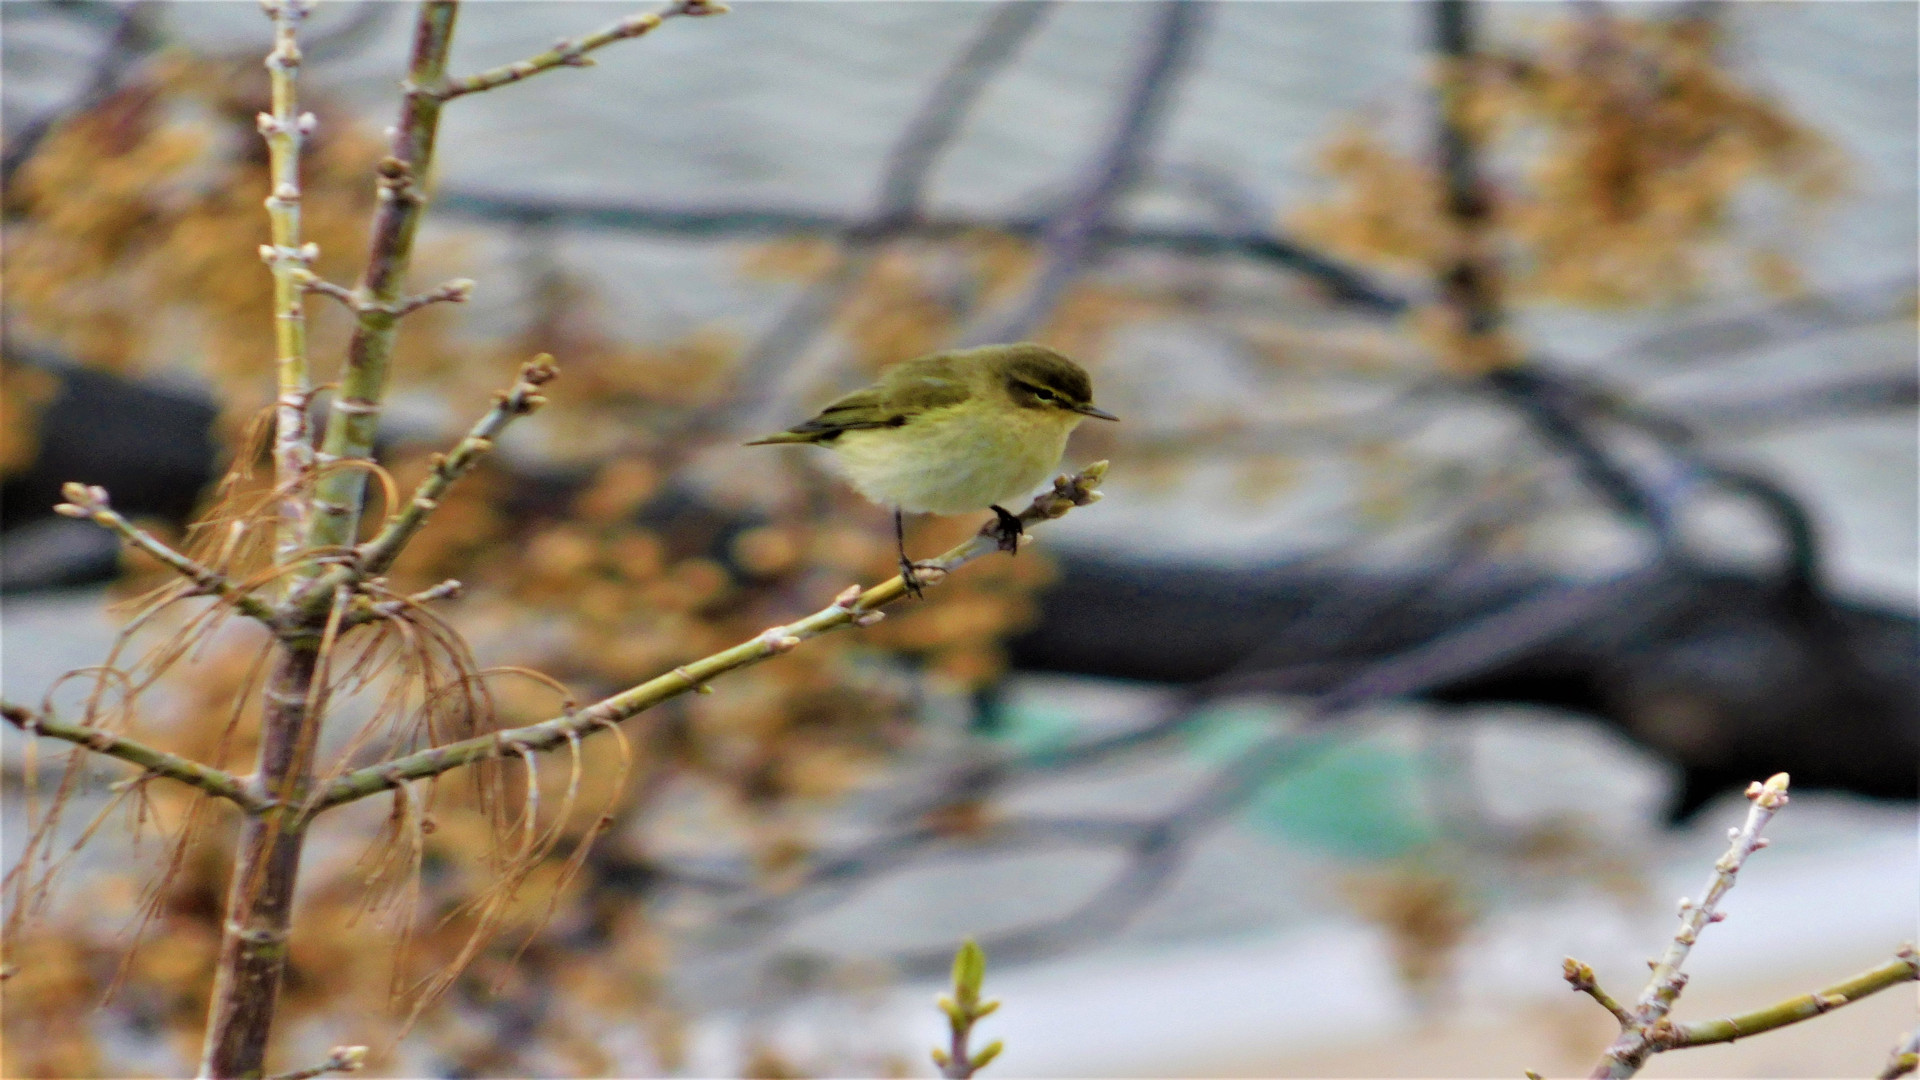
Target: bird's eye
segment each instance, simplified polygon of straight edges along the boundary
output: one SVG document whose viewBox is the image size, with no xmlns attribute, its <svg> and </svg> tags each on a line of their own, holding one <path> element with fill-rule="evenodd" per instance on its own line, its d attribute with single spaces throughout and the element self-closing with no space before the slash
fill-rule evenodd
<svg viewBox="0 0 1920 1080">
<path fill-rule="evenodd" d="M 1057 401 L 1057 396 L 1051 391 L 1043 387 L 1023 383 L 1022 386 L 1038 400 L 1042 402 L 1053 403 Z"/>
</svg>

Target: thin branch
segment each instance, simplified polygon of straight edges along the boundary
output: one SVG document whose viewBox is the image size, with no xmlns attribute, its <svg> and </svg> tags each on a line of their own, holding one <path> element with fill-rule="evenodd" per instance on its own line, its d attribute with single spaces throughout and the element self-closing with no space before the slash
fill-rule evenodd
<svg viewBox="0 0 1920 1080">
<path fill-rule="evenodd" d="M 418 486 L 404 509 L 390 519 L 380 532 L 357 549 L 354 562 L 363 576 L 375 576 L 385 571 L 434 510 L 448 489 L 492 449 L 494 439 L 515 419 L 533 413 L 546 401 L 539 389 L 559 374 L 551 356 L 542 354 L 524 364 L 518 381 L 510 390 L 498 393 L 494 405 L 447 455 L 437 455 L 428 477 Z"/>
<path fill-rule="evenodd" d="M 409 297 L 399 302 L 394 309 L 395 316 L 404 316 L 422 307 L 438 302 L 464 303 L 470 298 L 475 285 L 471 279 L 459 278 L 451 280 L 424 293 Z"/>
<path fill-rule="evenodd" d="M 1777 811 L 1788 803 L 1788 775 L 1780 772 L 1764 783 L 1754 782 L 1746 792 L 1751 804 L 1744 826 L 1729 830 L 1730 847 L 1717 861 L 1699 902 L 1681 898 L 1681 925 L 1654 966 L 1651 977 L 1631 1011 L 1630 1020 L 1590 1074 L 1590 1080 L 1618 1080 L 1635 1075 L 1651 1055 L 1659 1051 L 1663 1032 L 1673 1029 L 1666 1019 L 1688 979 L 1682 968 L 1703 927 L 1724 917 L 1717 908 L 1748 857 L 1768 843 L 1759 833 Z"/>
<path fill-rule="evenodd" d="M 124 541 L 170 567 L 191 581 L 199 593 L 215 596 L 234 604 L 237 609 L 270 627 L 279 626 L 279 616 L 271 605 L 239 588 L 223 575 L 172 548 L 131 522 L 111 508 L 105 488 L 68 482 L 61 491 L 67 501 L 54 506 L 55 512 L 68 517 L 90 520 L 120 535 Z"/>
<path fill-rule="evenodd" d="M 1031 335 L 1098 249 L 1103 226 L 1140 175 L 1182 75 L 1187 71 L 1210 6 L 1185 0 L 1164 0 L 1156 6 L 1154 25 L 1148 47 L 1132 77 L 1116 126 L 1093 163 L 1089 175 L 1061 214 L 1050 223 L 1043 241 L 1047 258 L 1032 285 L 1012 305 L 979 321 L 964 337 L 963 344 L 975 345 L 1020 339 Z"/>
<path fill-rule="evenodd" d="M 1445 357 L 1463 372 L 1482 373 L 1508 366 L 1520 359 L 1506 330 L 1499 259 L 1495 246 L 1492 198 L 1479 166 L 1479 150 L 1470 121 L 1474 68 L 1477 62 L 1474 8 L 1467 0 L 1442 0 L 1435 7 L 1435 46 L 1439 58 L 1435 106 L 1436 140 L 1444 187 L 1444 211 L 1451 227 L 1451 248 L 1443 265 L 1436 267 L 1442 311 L 1451 319 L 1452 355 Z"/>
<path fill-rule="evenodd" d="M 1877 1080 L 1894 1080 L 1912 1073 L 1920 1066 L 1920 1027 L 1916 1027 L 1906 1035 L 1891 1053 L 1887 1063 L 1877 1076 Z"/>
<path fill-rule="evenodd" d="M 586 67 L 594 63 L 586 54 L 618 41 L 643 36 L 660 26 L 666 19 L 678 16 L 695 17 L 727 13 L 725 4 L 705 0 L 679 0 L 657 12 L 627 17 L 593 33 L 559 42 L 552 49 L 538 55 L 461 78 L 448 77 L 432 87 L 429 92 L 443 102 L 468 94 L 492 89 L 523 80 L 541 72 L 561 67 Z"/>
<path fill-rule="evenodd" d="M 1590 966 L 1568 956 L 1563 963 L 1563 976 L 1574 991 L 1586 993 L 1616 1018 L 1623 1029 L 1633 1023 L 1633 1016 L 1599 986 L 1594 971 Z"/>
<path fill-rule="evenodd" d="M 1713 1020 L 1667 1025 L 1655 1032 L 1656 1050 L 1661 1051 L 1726 1042 L 1793 1024 L 1820 1015 L 1901 983 L 1920 980 L 1920 958 L 1910 944 L 1903 947 L 1894 959 L 1825 988 L 1746 1013 Z"/>
<path fill-rule="evenodd" d="M 330 297 L 338 301 L 350 311 L 357 313 L 362 309 L 362 302 L 352 289 L 318 277 L 309 271 L 301 279 L 300 284 L 305 291 L 317 293 Z"/>
<path fill-rule="evenodd" d="M 259 248 L 274 281 L 277 390 L 273 457 L 279 505 L 275 544 L 275 565 L 286 566 L 297 557 L 307 526 L 309 507 L 303 493 L 314 468 L 313 442 L 308 413 L 312 392 L 308 354 L 304 280 L 320 250 L 301 241 L 301 195 L 299 168 L 303 143 L 318 123 L 312 114 L 298 112 L 297 77 L 303 59 L 296 32 L 311 10 L 312 0 L 269 0 L 263 6 L 273 21 L 275 46 L 264 62 L 270 76 L 272 108 L 258 116 L 258 127 L 267 147 L 270 170 L 270 193 L 265 202 L 272 242 Z"/>
<path fill-rule="evenodd" d="M 470 298 L 475 285 L 471 279 L 459 278 L 451 280 L 424 293 L 402 299 L 391 304 L 379 304 L 353 290 L 304 271 L 297 278 L 302 290 L 328 295 L 356 314 L 371 312 L 392 316 L 397 318 L 435 302 L 464 302 Z"/>
<path fill-rule="evenodd" d="M 149 773 L 186 784 L 213 796 L 228 800 L 249 813 L 263 811 L 270 803 L 254 793 L 235 775 L 97 728 L 63 722 L 52 716 L 10 704 L 0 704 L 0 716 L 30 736 L 38 735 L 63 740 L 140 767 Z"/>
<path fill-rule="evenodd" d="M 864 592 L 850 587 L 825 608 L 789 625 L 774 627 L 745 642 L 686 665 L 589 706 L 543 722 L 457 742 L 351 772 L 332 781 L 312 803 L 312 814 L 475 762 L 523 752 L 549 750 L 629 718 L 660 703 L 701 688 L 720 675 L 791 651 L 804 641 L 848 626 L 870 626 L 884 615 L 879 609 L 907 595 L 899 576 Z M 1052 490 L 1039 495 L 1019 517 L 1027 527 L 1063 516 L 1073 508 L 1098 501 L 1107 463 L 1099 462 L 1070 477 L 1058 477 Z M 996 541 L 983 531 L 936 559 L 919 565 L 922 584 L 934 584 L 962 566 L 998 550 Z"/>
</svg>

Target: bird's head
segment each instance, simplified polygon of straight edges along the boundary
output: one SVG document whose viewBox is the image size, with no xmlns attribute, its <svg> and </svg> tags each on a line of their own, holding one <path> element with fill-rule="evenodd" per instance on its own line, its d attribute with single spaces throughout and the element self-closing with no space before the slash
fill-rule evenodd
<svg viewBox="0 0 1920 1080">
<path fill-rule="evenodd" d="M 987 347 L 985 366 L 991 378 L 1002 386 L 1017 406 L 1029 408 L 1056 410 L 1112 421 L 1119 418 L 1094 406 L 1090 376 L 1077 363 L 1052 349 L 1029 343 Z"/>
</svg>

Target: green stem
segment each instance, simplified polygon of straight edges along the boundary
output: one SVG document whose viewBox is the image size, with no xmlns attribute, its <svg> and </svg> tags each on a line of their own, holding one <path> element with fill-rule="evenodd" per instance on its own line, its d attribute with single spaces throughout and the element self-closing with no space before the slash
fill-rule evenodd
<svg viewBox="0 0 1920 1080">
<path fill-rule="evenodd" d="M 307 541 L 309 547 L 337 548 L 351 545 L 357 532 L 366 478 L 362 469 L 338 467 L 340 463 L 369 457 L 376 433 L 399 321 L 397 310 L 427 199 L 423 189 L 430 175 L 440 113 L 445 99 L 435 91 L 443 81 L 458 8 L 454 0 L 431 0 L 423 5 L 417 19 L 400 118 L 392 136 L 391 153 L 378 164 L 378 197 L 367 268 L 354 292 L 361 301 L 340 385 L 330 410 Z M 314 589 L 306 594 L 324 604 L 328 590 Z"/>
<path fill-rule="evenodd" d="M 279 615 L 272 606 L 245 591 L 221 574 L 168 546 L 112 509 L 106 492 L 103 488 L 70 482 L 63 486 L 63 495 L 67 501 L 54 507 L 55 512 L 65 516 L 89 520 L 116 533 L 127 543 L 168 566 L 192 582 L 200 593 L 215 596 L 234 604 L 237 609 L 271 627 L 278 625 Z"/>
<path fill-rule="evenodd" d="M 384 572 L 423 524 L 449 488 L 492 448 L 494 440 L 512 420 L 535 411 L 545 401 L 538 389 L 558 375 L 551 356 L 543 354 L 524 366 L 519 380 L 511 390 L 499 393 L 494 406 L 447 455 L 437 456 L 429 475 L 421 482 L 403 510 L 388 521 L 381 531 L 359 549 L 357 563 L 362 575 L 376 576 Z"/>
<path fill-rule="evenodd" d="M 827 607 L 792 624 L 771 628 L 749 640 L 688 664 L 580 710 L 535 724 L 451 743 L 351 772 L 332 780 L 310 803 L 307 816 L 476 762 L 521 752 L 549 750 L 626 719 L 682 694 L 704 690 L 709 681 L 728 672 L 760 663 L 797 647 L 802 641 L 850 626 L 878 621 L 878 609 L 907 595 L 903 580 L 897 576 L 863 593 L 851 588 Z M 1070 477 L 1062 477 L 1018 516 L 1024 526 L 1061 517 L 1075 506 L 1086 506 L 1099 499 L 1098 486 L 1106 472 L 1106 462 L 1099 462 Z M 998 541 L 982 533 L 922 565 L 922 584 L 934 584 L 959 567 L 999 550 Z"/>
<path fill-rule="evenodd" d="M 299 165 L 304 137 L 312 128 L 314 117 L 298 113 L 297 78 L 302 56 L 295 36 L 310 7 L 310 0 L 276 0 L 267 7 L 274 22 L 275 46 L 265 61 L 270 76 L 272 109 L 259 117 L 259 128 L 267 146 L 270 172 L 270 196 L 265 200 L 272 242 L 261 251 L 273 275 L 278 386 L 274 455 L 277 490 L 281 493 L 275 548 L 277 565 L 287 566 L 296 558 L 305 532 L 307 507 L 302 492 L 312 473 L 312 437 L 308 422 L 311 387 L 302 278 L 309 273 L 318 248 L 301 243 L 301 195 Z"/>
<path fill-rule="evenodd" d="M 1830 1011 L 1900 983 L 1920 980 L 1920 961 L 1909 944 L 1892 960 L 1825 988 L 1746 1013 L 1712 1020 L 1670 1025 L 1655 1035 L 1657 1050 L 1664 1050 L 1726 1042 L 1793 1024 Z"/>
<path fill-rule="evenodd" d="M 211 795 L 229 800 L 244 810 L 256 812 L 265 808 L 268 802 L 247 789 L 240 779 L 232 774 L 97 728 L 63 722 L 51 716 L 10 704 L 0 704 L 0 716 L 30 736 L 36 735 L 63 740 L 140 767 L 150 773 L 187 784 Z"/>
</svg>

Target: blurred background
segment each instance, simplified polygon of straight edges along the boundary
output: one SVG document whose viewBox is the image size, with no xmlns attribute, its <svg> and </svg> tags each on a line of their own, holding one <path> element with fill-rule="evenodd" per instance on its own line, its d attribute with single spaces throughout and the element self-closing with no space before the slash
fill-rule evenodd
<svg viewBox="0 0 1920 1080">
<path fill-rule="evenodd" d="M 817 607 L 845 585 L 892 573 L 891 524 L 798 449 L 741 448 L 896 361 L 956 344 L 1031 338 L 1080 358 L 1120 423 L 1077 434 L 1067 464 L 1112 460 L 1106 501 L 1047 526 L 1020 558 L 982 561 L 870 631 L 827 639 L 627 724 L 628 752 L 590 742 L 580 801 L 615 817 L 574 874 L 563 845 L 461 978 L 402 1036 L 409 991 L 461 952 L 485 870 L 485 813 L 453 796 L 439 804 L 410 908 L 368 846 L 388 812 L 374 799 L 323 823 L 310 846 L 280 1039 L 288 1068 L 365 1041 L 384 1075 L 931 1075 L 934 987 L 962 936 L 982 941 L 1006 1051 L 988 1075 L 1474 1075 L 1585 1070 L 1611 1034 L 1608 1017 L 1559 978 L 1569 952 L 1628 997 L 1743 811 L 1745 783 L 1788 770 L 1796 795 L 1695 956 L 1682 1017 L 1748 1009 L 1867 967 L 1913 936 L 1920 660 L 1916 631 L 1916 8 L 1911 4 L 748 3 L 448 108 L 415 285 L 475 277 L 472 303 L 431 307 L 405 325 L 380 460 L 409 484 L 534 351 L 560 360 L 551 402 L 455 493 L 394 573 L 395 585 L 469 584 L 445 614 L 488 664 L 544 671 L 587 702 Z M 272 397 L 270 278 L 261 266 L 266 23 L 253 3 L 6 3 L 4 29 L 5 396 L 0 403 L 0 671 L 8 699 L 36 700 L 114 646 L 127 600 L 161 579 L 99 528 L 50 514 L 61 481 L 103 483 L 130 516 L 179 536 L 220 474 L 258 448 L 248 427 Z M 8 1075 L 173 1075 L 196 1055 L 227 867 L 218 823 L 160 880 L 152 868 L 189 803 L 156 787 L 145 819 L 99 833 L 46 911 L 9 944 Z M 302 102 L 320 118 L 306 165 L 306 228 L 328 279 L 355 279 L 412 15 L 402 4 L 326 2 L 308 24 Z M 1915 1017 L 1900 989 L 1783 1033 L 1655 1059 L 1650 1075 L 1866 1075 Z M 209 757 L 230 710 L 245 732 L 256 639 L 231 629 L 170 668 L 132 720 L 154 742 Z M 461 13 L 458 70 L 506 63 L 631 12 L 627 4 L 482 2 Z M 21 850 L 24 782 L 58 771 L 6 730 L 8 865 Z M 563 695 L 537 679 L 488 680 L 501 727 L 552 716 Z M 318 376 L 339 358 L 348 318 L 313 299 Z M 938 552 L 980 523 L 911 522 L 913 550 Z M 124 769 L 91 765 L 80 799 L 105 807 Z"/>
</svg>

